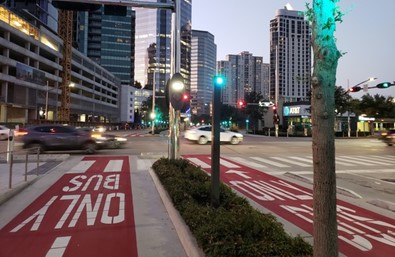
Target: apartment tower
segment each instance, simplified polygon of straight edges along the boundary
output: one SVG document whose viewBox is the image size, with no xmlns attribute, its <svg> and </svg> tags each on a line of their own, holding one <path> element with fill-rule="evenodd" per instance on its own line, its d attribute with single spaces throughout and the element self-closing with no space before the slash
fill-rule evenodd
<svg viewBox="0 0 395 257">
<path fill-rule="evenodd" d="M 304 19 L 303 13 L 299 11 L 294 10 L 288 5 L 283 8 L 276 11 L 275 18 L 270 21 L 270 99 L 279 104 L 289 102 L 307 101 L 310 90 L 310 79 L 312 62 L 311 61 L 311 33 L 308 21 Z"/>
</svg>

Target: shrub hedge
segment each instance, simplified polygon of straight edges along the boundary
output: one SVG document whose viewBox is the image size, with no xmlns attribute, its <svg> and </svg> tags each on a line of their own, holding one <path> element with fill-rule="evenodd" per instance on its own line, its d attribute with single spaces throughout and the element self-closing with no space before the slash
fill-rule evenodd
<svg viewBox="0 0 395 257">
<path fill-rule="evenodd" d="M 153 163 L 153 169 L 172 200 L 175 207 L 179 212 L 195 237 L 199 245 L 207 257 L 217 257 L 221 256 L 232 257 L 283 256 L 312 256 L 312 246 L 306 242 L 299 236 L 293 238 L 286 233 L 281 223 L 280 224 L 272 214 L 265 214 L 252 207 L 245 198 L 240 197 L 227 186 L 222 183 L 220 185 L 220 206 L 216 208 L 211 206 L 211 182 L 210 177 L 198 167 L 194 166 L 187 160 L 182 159 L 176 160 L 170 160 L 163 158 Z"/>
</svg>

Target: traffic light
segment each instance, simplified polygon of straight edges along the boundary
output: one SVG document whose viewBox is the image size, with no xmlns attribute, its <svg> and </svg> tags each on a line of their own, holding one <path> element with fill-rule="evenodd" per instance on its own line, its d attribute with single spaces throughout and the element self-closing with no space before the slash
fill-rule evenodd
<svg viewBox="0 0 395 257">
<path fill-rule="evenodd" d="M 169 99 L 172 107 L 176 110 L 181 110 L 183 107 L 185 102 L 183 97 L 185 92 L 185 84 L 183 76 L 179 73 L 175 73 L 172 77 L 168 82 L 169 95 Z"/>
<path fill-rule="evenodd" d="M 382 82 L 384 83 L 380 83 L 376 85 L 376 87 L 382 89 L 388 88 L 393 85 L 389 82 Z"/>
<path fill-rule="evenodd" d="M 188 93 L 184 93 L 182 96 L 182 100 L 185 102 L 188 102 L 190 99 L 190 97 Z"/>
<path fill-rule="evenodd" d="M 278 111 L 277 110 L 277 106 L 275 105 L 272 106 L 274 112 Z"/>
<path fill-rule="evenodd" d="M 239 108 L 243 108 L 244 106 L 245 105 L 243 100 L 239 100 L 237 104 L 237 105 Z"/>
<path fill-rule="evenodd" d="M 362 90 L 362 87 L 359 86 L 355 86 L 349 89 L 350 92 L 360 92 L 358 91 Z"/>
<path fill-rule="evenodd" d="M 225 82 L 225 78 L 223 76 L 219 75 L 218 75 L 214 77 L 214 85 L 220 87 L 224 86 L 226 81 Z"/>
</svg>

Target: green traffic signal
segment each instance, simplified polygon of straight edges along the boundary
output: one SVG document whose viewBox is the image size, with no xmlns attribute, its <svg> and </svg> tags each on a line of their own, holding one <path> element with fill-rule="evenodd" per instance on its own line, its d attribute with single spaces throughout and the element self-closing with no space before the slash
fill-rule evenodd
<svg viewBox="0 0 395 257">
<path fill-rule="evenodd" d="M 214 77 L 214 84 L 217 86 L 223 86 L 225 83 L 225 78 L 222 76 L 218 75 Z"/>
<path fill-rule="evenodd" d="M 384 83 L 380 83 L 375 86 L 378 88 L 389 88 L 392 84 L 389 82 L 382 82 Z"/>
</svg>

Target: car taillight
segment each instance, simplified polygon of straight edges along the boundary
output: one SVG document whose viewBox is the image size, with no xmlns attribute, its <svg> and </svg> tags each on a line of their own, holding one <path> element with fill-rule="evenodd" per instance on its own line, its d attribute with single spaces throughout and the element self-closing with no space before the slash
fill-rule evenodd
<svg viewBox="0 0 395 257">
<path fill-rule="evenodd" d="M 14 132 L 14 136 L 17 137 L 23 136 L 29 133 L 28 132 L 26 129 L 22 128 L 19 129 L 15 130 Z"/>
</svg>

